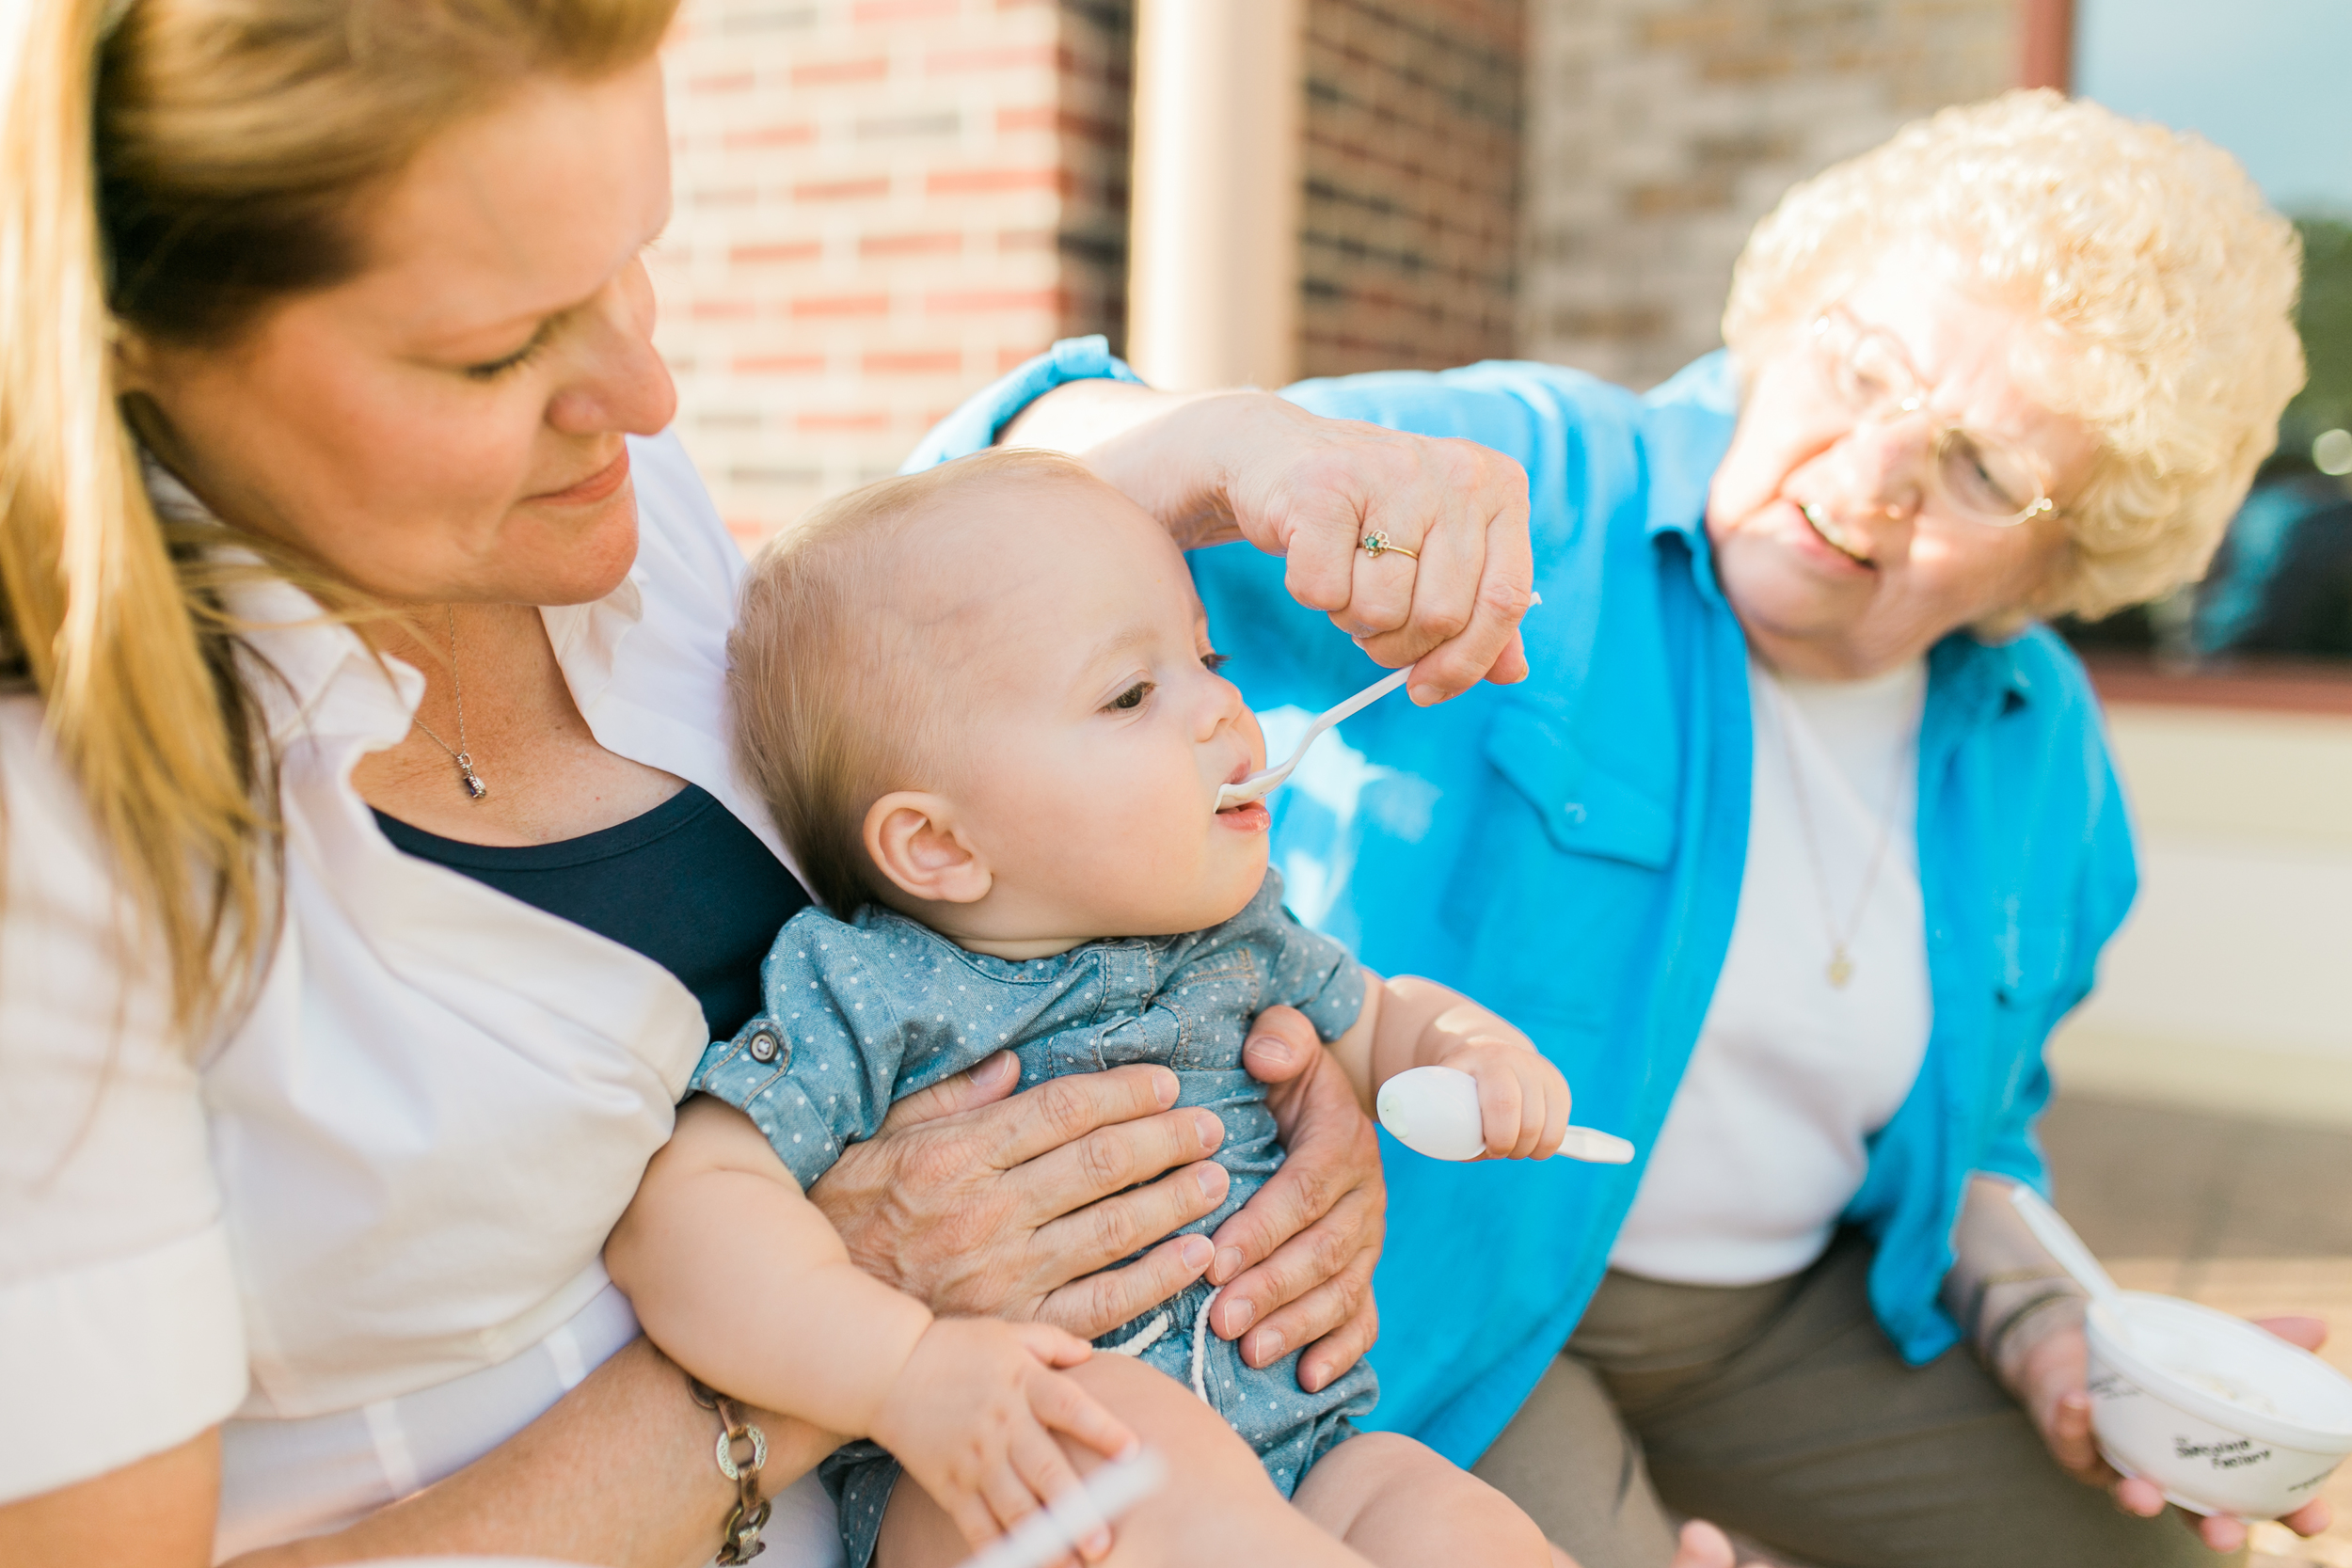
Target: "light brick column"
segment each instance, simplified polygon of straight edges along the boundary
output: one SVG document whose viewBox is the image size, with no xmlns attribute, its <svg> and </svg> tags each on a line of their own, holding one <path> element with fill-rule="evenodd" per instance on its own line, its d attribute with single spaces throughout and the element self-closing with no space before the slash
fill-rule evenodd
<svg viewBox="0 0 2352 1568">
<path fill-rule="evenodd" d="M 1792 182 L 1881 141 L 1903 122 L 1946 104 L 1989 97 L 2010 87 L 2017 56 L 2017 0 L 1532 0 L 1519 352 L 1645 387 L 1720 342 L 1718 325 L 1732 264 L 1751 227 Z"/>
<path fill-rule="evenodd" d="M 1120 330 L 1123 299 L 1129 40 L 1126 6 L 1048 0 L 689 0 L 667 54 L 676 188 L 676 216 L 650 261 L 663 316 L 657 339 L 680 385 L 679 428 L 732 529 L 750 544 L 821 497 L 892 471 L 926 427 L 978 384 L 1066 334 Z"/>
</svg>

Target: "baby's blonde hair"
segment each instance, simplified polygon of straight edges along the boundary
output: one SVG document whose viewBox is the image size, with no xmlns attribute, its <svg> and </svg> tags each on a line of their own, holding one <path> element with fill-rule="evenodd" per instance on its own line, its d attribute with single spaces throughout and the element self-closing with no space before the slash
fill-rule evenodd
<svg viewBox="0 0 2352 1568">
<path fill-rule="evenodd" d="M 930 770 L 947 715 L 940 700 L 942 661 L 955 657 L 894 594 L 916 550 L 956 515 L 951 499 L 984 488 L 1021 482 L 1099 485 L 1102 482 L 1074 460 L 1035 449 L 998 449 L 861 487 L 824 504 L 771 540 L 751 564 L 727 647 L 739 768 L 770 809 L 815 898 L 843 919 L 887 891 L 864 845 L 864 820 L 873 802 L 891 791 L 936 785 Z"/>
<path fill-rule="evenodd" d="M 1736 267 L 1723 334 L 1744 374 L 1783 348 L 1813 316 L 1858 284 L 1882 261 L 1922 240 L 1936 247 L 1961 285 L 2032 313 L 2058 340 L 2030 373 L 2039 401 L 2092 427 L 2100 447 L 2089 482 L 2064 503 L 2070 555 L 2026 610 L 2096 617 L 2201 577 L 2276 434 L 2279 416 L 2304 378 L 2303 358 L 2292 319 L 2299 277 L 2299 241 L 2233 158 L 2206 141 L 2042 89 L 1947 110 L 1906 127 L 1888 142 L 1793 188 L 1754 231 Z"/>
</svg>

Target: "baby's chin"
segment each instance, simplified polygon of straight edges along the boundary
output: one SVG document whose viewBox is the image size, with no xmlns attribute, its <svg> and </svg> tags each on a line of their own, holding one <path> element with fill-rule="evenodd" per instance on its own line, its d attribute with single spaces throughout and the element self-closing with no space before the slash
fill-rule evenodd
<svg viewBox="0 0 2352 1568">
<path fill-rule="evenodd" d="M 1264 881 L 1268 865 L 1267 843 L 1263 833 L 1254 839 L 1254 853 L 1217 856 L 1217 863 L 1206 869 L 1196 886 L 1171 897 L 1164 887 L 1155 890 L 1149 906 L 1132 909 L 1122 928 L 1105 935 L 1150 937 L 1178 935 L 1213 927 L 1237 916 L 1248 906 Z"/>
</svg>

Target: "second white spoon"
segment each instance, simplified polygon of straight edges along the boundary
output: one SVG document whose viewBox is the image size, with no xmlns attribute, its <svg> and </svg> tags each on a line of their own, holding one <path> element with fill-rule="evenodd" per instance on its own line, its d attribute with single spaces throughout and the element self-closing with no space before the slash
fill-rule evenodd
<svg viewBox="0 0 2352 1568">
<path fill-rule="evenodd" d="M 1470 1075 L 1451 1068 L 1432 1066 L 1407 1069 L 1390 1078 L 1377 1093 L 1376 1108 L 1381 1124 L 1406 1147 L 1428 1157 L 1455 1162 L 1474 1160 L 1486 1151 L 1476 1082 Z M 1636 1152 L 1633 1143 L 1597 1129 L 1571 1125 L 1553 1157 L 1608 1164 L 1629 1164 Z"/>
<path fill-rule="evenodd" d="M 2121 1289 L 2072 1227 L 2044 1198 L 2021 1181 L 2012 1188 L 2010 1200 L 2023 1222 L 2063 1270 L 2109 1313 L 2115 1336 L 2128 1345 L 2131 1338 L 2130 1319 Z"/>
</svg>

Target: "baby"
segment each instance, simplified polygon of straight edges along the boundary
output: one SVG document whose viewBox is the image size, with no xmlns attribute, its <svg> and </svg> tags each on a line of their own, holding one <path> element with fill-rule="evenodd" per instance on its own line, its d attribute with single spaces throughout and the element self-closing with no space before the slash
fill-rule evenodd
<svg viewBox="0 0 2352 1568">
<path fill-rule="evenodd" d="M 1066 1447 L 1114 1457 L 1135 1442 L 1085 1362 L 1089 1346 L 1044 1326 L 941 1318 L 856 1269 L 803 1191 L 904 1096 L 1009 1049 L 1025 1083 L 1139 1062 L 1174 1069 L 1180 1100 L 1221 1117 L 1228 1197 L 1191 1229 L 1213 1231 L 1281 1162 L 1264 1090 L 1241 1064 L 1249 1021 L 1279 1003 L 1309 1017 L 1366 1105 L 1394 1072 L 1441 1063 L 1476 1077 L 1489 1156 L 1544 1157 L 1560 1145 L 1571 1101 L 1564 1078 L 1518 1032 L 1454 992 L 1422 980 L 1382 981 L 1283 910 L 1261 803 L 1216 811 L 1218 788 L 1263 765 L 1260 729 L 1214 651 L 1182 557 L 1162 528 L 1076 463 L 1038 452 L 1000 451 L 864 488 L 781 537 L 754 565 L 731 650 L 741 753 L 821 904 L 790 921 L 764 962 L 764 1011 L 704 1056 L 675 1139 L 655 1163 L 609 1254 L 653 1340 L 706 1383 L 857 1439 L 826 1463 L 852 1568 L 887 1542 L 893 1568 L 961 1556 L 883 1518 L 922 1502 L 895 1485 L 900 1465 L 976 1545 L 1074 1483 Z M 1257 1370 L 1207 1327 L 1214 1291 L 1200 1283 L 1095 1344 L 1140 1359 L 1189 1386 L 1247 1441 L 1292 1505 L 1363 1557 L 1383 1564 L 1549 1563 L 1542 1535 L 1516 1508 L 1418 1443 L 1355 1431 L 1376 1393 L 1366 1366 L 1309 1395 L 1296 1383 L 1296 1353 Z M 689 1255 L 672 1238 L 723 1238 L 723 1256 Z"/>
</svg>

